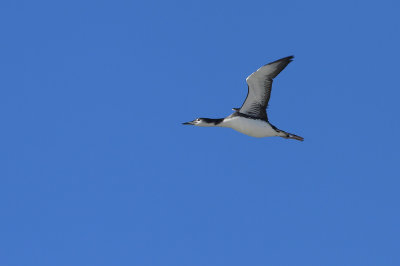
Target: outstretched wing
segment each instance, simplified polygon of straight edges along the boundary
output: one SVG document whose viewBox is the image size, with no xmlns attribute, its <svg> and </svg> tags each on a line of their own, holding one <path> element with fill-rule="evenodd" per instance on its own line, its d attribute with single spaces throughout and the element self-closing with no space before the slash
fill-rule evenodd
<svg viewBox="0 0 400 266">
<path fill-rule="evenodd" d="M 248 85 L 248 93 L 246 98 L 239 112 L 247 115 L 264 119 L 268 121 L 266 110 L 270 97 L 273 79 L 291 62 L 294 57 L 293 56 L 289 56 L 265 65 L 260 68 L 249 76 L 247 77 L 246 81 Z"/>
</svg>

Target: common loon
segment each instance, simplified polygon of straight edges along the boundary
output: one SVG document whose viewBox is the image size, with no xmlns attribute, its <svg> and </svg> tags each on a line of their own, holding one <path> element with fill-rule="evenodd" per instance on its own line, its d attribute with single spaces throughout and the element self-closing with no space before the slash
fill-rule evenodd
<svg viewBox="0 0 400 266">
<path fill-rule="evenodd" d="M 231 128 L 246 135 L 259 138 L 264 137 L 277 136 L 289 139 L 293 139 L 303 141 L 305 138 L 281 130 L 269 123 L 266 110 L 270 97 L 273 79 L 291 62 L 294 57 L 292 56 L 288 56 L 263 66 L 246 78 L 246 81 L 248 85 L 248 91 L 247 96 L 241 108 L 232 108 L 235 112 L 227 117 L 218 119 L 204 118 L 198 118 L 189 122 L 183 123 L 183 125 L 192 125 L 204 127 L 224 127 Z"/>
</svg>

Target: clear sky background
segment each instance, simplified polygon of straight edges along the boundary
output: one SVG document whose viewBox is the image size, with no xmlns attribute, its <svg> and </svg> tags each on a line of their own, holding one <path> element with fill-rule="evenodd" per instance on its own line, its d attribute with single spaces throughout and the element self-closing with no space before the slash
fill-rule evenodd
<svg viewBox="0 0 400 266">
<path fill-rule="evenodd" d="M 0 265 L 82 266 L 123 265 L 197 266 L 238 265 L 265 266 L 320 265 L 400 265 L 399 157 L 400 132 L 399 113 L 400 5 L 397 1 L 65 1 L 1 1 L 0 84 Z M 229 115 L 232 107 L 240 107 L 247 93 L 246 77 L 262 65 L 289 55 L 295 55 L 295 60 L 275 79 L 269 110 L 270 121 L 279 128 L 305 137 L 304 142 L 279 138 L 255 139 L 226 128 L 200 128 L 184 126 L 180 123 L 199 117 L 219 118 Z"/>
</svg>

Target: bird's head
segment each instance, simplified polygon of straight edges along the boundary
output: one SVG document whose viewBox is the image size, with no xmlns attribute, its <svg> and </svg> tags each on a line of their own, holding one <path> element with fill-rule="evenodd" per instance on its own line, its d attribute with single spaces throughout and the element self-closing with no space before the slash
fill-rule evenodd
<svg viewBox="0 0 400 266">
<path fill-rule="evenodd" d="M 181 124 L 186 125 L 193 125 L 202 127 L 206 127 L 215 126 L 215 123 L 212 122 L 211 119 L 203 118 L 197 118 L 197 119 L 187 122 Z"/>
</svg>

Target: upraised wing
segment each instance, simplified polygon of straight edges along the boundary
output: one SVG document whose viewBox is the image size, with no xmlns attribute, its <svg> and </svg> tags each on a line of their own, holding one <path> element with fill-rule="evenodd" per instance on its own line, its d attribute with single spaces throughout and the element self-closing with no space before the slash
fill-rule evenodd
<svg viewBox="0 0 400 266">
<path fill-rule="evenodd" d="M 248 85 L 248 93 L 246 98 L 239 112 L 250 116 L 259 118 L 264 119 L 268 121 L 266 110 L 270 97 L 273 79 L 291 62 L 294 57 L 293 56 L 289 56 L 265 65 L 258 69 L 258 70 L 247 77 L 246 81 Z"/>
</svg>

